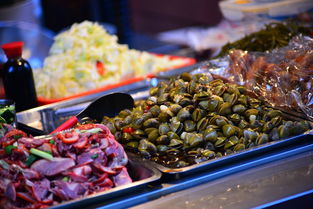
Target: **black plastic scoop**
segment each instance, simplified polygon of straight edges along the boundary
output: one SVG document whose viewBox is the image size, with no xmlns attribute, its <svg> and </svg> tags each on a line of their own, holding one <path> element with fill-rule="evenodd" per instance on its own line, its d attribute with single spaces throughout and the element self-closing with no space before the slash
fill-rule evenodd
<svg viewBox="0 0 313 209">
<path fill-rule="evenodd" d="M 103 117 L 103 116 L 107 116 L 112 117 L 116 116 L 121 110 L 126 109 L 132 108 L 134 105 L 134 101 L 131 95 L 123 93 L 114 93 L 106 95 L 105 95 L 92 102 L 83 110 L 78 114 L 75 116 L 73 116 L 57 128 L 52 132 L 49 134 L 51 134 L 68 129 L 73 127 L 77 122 L 86 117 L 93 119 L 97 121 L 101 121 Z"/>
</svg>

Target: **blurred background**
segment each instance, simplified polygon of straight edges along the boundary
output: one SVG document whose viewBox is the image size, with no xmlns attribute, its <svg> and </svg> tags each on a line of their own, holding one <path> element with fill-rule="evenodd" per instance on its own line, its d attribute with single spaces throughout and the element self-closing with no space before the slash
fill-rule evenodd
<svg viewBox="0 0 313 209">
<path fill-rule="evenodd" d="M 87 20 L 96 21 L 103 24 L 109 32 L 117 35 L 120 43 L 128 44 L 132 48 L 143 50 L 153 51 L 161 53 L 170 53 L 182 47 L 176 44 L 166 43 L 162 41 L 157 37 L 159 33 L 166 31 L 193 26 L 200 26 L 204 27 L 217 25 L 221 21 L 222 17 L 218 4 L 219 0 L 198 0 L 194 1 L 188 0 L 173 0 L 171 1 L 161 0 L 156 1 L 150 0 L 50 0 L 0 0 L 0 19 L 1 27 L 17 26 L 23 30 L 41 30 L 45 40 L 41 41 L 50 44 L 49 38 L 53 38 L 54 35 L 65 29 L 70 27 L 73 23 Z M 0 42 L 2 43 L 8 40 L 4 35 L 2 30 Z"/>
<path fill-rule="evenodd" d="M 265 24 L 270 21 L 283 19 L 297 15 L 307 13 L 302 16 L 312 23 L 312 17 L 307 15 L 313 9 L 313 0 L 226 0 L 222 5 L 220 0 L 160 0 L 156 1 L 152 0 L 36 0 L 0 0 L 0 44 L 19 39 L 26 42 L 26 49 L 29 49 L 29 56 L 24 51 L 24 56 L 31 58 L 30 62 L 34 68 L 41 65 L 40 60 L 47 55 L 49 47 L 52 43 L 53 37 L 61 31 L 68 29 L 72 24 L 86 20 L 99 22 L 112 34 L 117 34 L 120 43 L 128 44 L 130 48 L 159 53 L 170 54 L 193 57 L 199 60 L 207 59 L 215 55 L 220 47 L 230 41 L 238 40 L 245 35 L 258 30 Z M 0 62 L 4 57 L 0 53 Z"/>
</svg>

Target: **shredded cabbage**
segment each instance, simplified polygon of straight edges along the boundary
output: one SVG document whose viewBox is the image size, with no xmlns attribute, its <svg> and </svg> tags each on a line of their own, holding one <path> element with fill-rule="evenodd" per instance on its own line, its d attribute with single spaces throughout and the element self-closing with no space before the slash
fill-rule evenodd
<svg viewBox="0 0 313 209">
<path fill-rule="evenodd" d="M 93 89 L 109 84 L 116 83 L 131 77 L 144 75 L 144 74 L 157 72 L 183 64 L 186 60 L 180 59 L 170 60 L 169 56 L 158 56 L 135 50 L 129 49 L 127 45 L 118 44 L 116 36 L 108 34 L 104 28 L 97 23 L 83 21 L 85 22 L 73 24 L 70 29 L 57 35 L 51 48 L 50 49 L 49 56 L 45 58 L 43 69 L 34 69 L 34 77 L 37 91 L 37 95 L 49 99 L 61 98 Z M 100 73 L 97 67 L 97 62 L 101 62 L 103 66 L 104 72 Z"/>
</svg>

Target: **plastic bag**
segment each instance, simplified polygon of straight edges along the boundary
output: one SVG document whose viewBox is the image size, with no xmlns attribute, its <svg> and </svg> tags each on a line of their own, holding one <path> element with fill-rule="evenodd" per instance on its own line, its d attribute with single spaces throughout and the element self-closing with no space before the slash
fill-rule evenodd
<svg viewBox="0 0 313 209">
<path fill-rule="evenodd" d="M 272 106 L 288 111 L 295 111 L 303 113 L 310 119 L 313 120 L 313 39 L 309 37 L 299 35 L 293 38 L 286 47 L 280 48 L 267 53 L 257 52 L 247 52 L 239 50 L 232 50 L 228 56 L 221 59 L 211 61 L 206 67 L 202 67 L 202 72 L 204 68 L 214 75 L 220 76 L 238 84 L 243 85 L 249 90 L 253 92 Z"/>
<path fill-rule="evenodd" d="M 198 52 L 210 49 L 215 51 L 212 56 L 216 56 L 219 52 L 223 45 L 227 44 L 229 42 L 233 42 L 238 40 L 251 33 L 261 30 L 268 21 L 265 20 L 257 22 L 253 21 L 236 22 L 232 22 L 224 20 L 217 25 L 213 27 L 204 28 L 200 27 L 192 27 L 163 32 L 158 35 L 158 37 L 161 41 L 179 44 L 186 45 Z"/>
</svg>

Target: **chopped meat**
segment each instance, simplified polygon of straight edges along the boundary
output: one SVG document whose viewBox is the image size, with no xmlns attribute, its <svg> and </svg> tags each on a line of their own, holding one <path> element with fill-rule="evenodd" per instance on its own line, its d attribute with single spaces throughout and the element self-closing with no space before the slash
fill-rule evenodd
<svg viewBox="0 0 313 209">
<path fill-rule="evenodd" d="M 5 133 L 5 137 L 0 138 L 0 194 L 1 208 L 31 208 L 35 209 L 48 207 L 58 204 L 59 202 L 71 200 L 91 194 L 108 190 L 114 187 L 133 182 L 125 169 L 128 159 L 123 148 L 115 139 L 106 126 L 99 124 L 90 124 L 81 126 L 76 129 L 47 138 L 37 140 L 31 137 L 27 137 L 24 133 L 18 130 L 7 127 L 8 133 Z M 87 129 L 95 129 L 88 133 Z M 11 149 L 5 149 L 9 145 Z"/>
<path fill-rule="evenodd" d="M 32 169 L 23 169 L 23 174 L 26 179 L 40 179 L 41 177 L 40 173 Z"/>
<path fill-rule="evenodd" d="M 42 159 L 35 162 L 30 168 L 40 173 L 41 175 L 46 176 L 53 176 L 62 172 L 74 166 L 75 165 L 75 161 L 73 159 L 69 158 L 54 158 L 51 160 Z"/>
<path fill-rule="evenodd" d="M 117 175 L 113 176 L 113 179 L 115 186 L 119 186 L 131 183 L 132 181 L 132 179 L 130 178 L 126 168 L 124 168 L 126 167 L 122 168 L 120 172 Z"/>
<path fill-rule="evenodd" d="M 66 200 L 75 199 L 83 195 L 84 195 L 87 190 L 83 185 L 79 183 L 71 182 L 71 183 L 60 180 L 58 181 L 54 181 L 53 183 L 55 186 L 54 190 L 53 188 L 53 193 L 57 196 L 63 200 Z"/>
<path fill-rule="evenodd" d="M 32 189 L 33 195 L 37 201 L 41 201 L 45 199 L 47 196 L 50 189 L 50 181 L 47 179 L 45 178 L 40 181 L 36 182 L 33 182 L 33 186 Z"/>
<path fill-rule="evenodd" d="M 36 139 L 27 137 L 23 137 L 19 139 L 18 138 L 18 143 L 24 144 L 27 148 L 37 147 L 41 145 L 45 142 L 43 139 Z"/>
<path fill-rule="evenodd" d="M 5 192 L 6 197 L 8 197 L 10 199 L 14 201 L 16 200 L 16 191 L 14 186 L 12 182 L 11 182 L 7 184 Z"/>
</svg>

